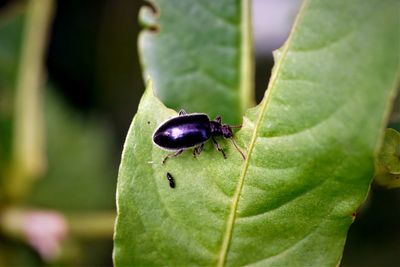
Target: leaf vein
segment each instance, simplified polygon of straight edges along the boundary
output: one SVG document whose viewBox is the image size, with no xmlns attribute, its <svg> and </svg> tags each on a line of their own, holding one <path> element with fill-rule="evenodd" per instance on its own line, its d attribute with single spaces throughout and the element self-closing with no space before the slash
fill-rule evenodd
<svg viewBox="0 0 400 267">
<path fill-rule="evenodd" d="M 232 202 L 227 224 L 226 230 L 224 235 L 222 244 L 220 254 L 217 265 L 220 266 L 225 266 L 228 251 L 232 236 L 234 223 L 236 218 L 237 208 L 242 189 L 249 165 L 251 154 L 255 145 L 258 134 L 259 127 L 264 116 L 267 104 L 270 98 L 271 92 L 274 87 L 276 81 L 279 74 L 280 74 L 279 70 L 282 64 L 283 59 L 284 59 L 288 52 L 289 45 L 294 31 L 297 27 L 298 23 L 301 19 L 308 2 L 307 0 L 303 2 L 303 4 L 289 36 L 288 40 L 285 44 L 283 49 L 282 56 L 278 62 L 276 67 L 272 73 L 271 79 L 267 90 L 263 100 L 261 103 L 261 106 L 251 140 L 249 146 L 246 159 L 241 173 L 239 179 Z"/>
<path fill-rule="evenodd" d="M 279 257 L 287 253 L 291 250 L 295 248 L 308 239 L 327 221 L 331 214 L 333 210 L 333 208 L 331 208 L 331 209 L 323 220 L 322 220 L 313 228 L 301 238 L 288 246 L 279 252 L 266 258 L 257 261 L 252 263 L 246 264 L 246 266 L 253 265 L 262 262 L 266 261 L 271 260 L 274 258 Z"/>
<path fill-rule="evenodd" d="M 253 219 L 256 217 L 260 217 L 268 213 L 269 212 L 271 212 L 283 207 L 293 201 L 303 196 L 312 192 L 325 184 L 328 180 L 329 179 L 325 179 L 311 187 L 307 188 L 306 190 L 302 191 L 297 194 L 274 206 L 262 212 L 263 213 L 254 214 L 246 216 L 238 216 L 238 219 Z"/>
</svg>

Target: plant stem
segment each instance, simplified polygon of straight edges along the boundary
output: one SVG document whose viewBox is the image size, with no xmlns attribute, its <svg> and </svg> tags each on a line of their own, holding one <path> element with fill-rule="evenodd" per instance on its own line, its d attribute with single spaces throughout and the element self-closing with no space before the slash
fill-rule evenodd
<svg viewBox="0 0 400 267">
<path fill-rule="evenodd" d="M 13 207 L 9 207 L 0 213 L 0 228 L 1 232 L 10 237 L 21 240 L 25 240 L 26 229 L 24 229 L 28 224 L 31 214 L 38 213 L 45 213 L 49 214 L 53 213 L 63 217 L 67 225 L 68 234 L 79 239 L 99 239 L 104 238 L 111 239 L 113 234 L 115 217 L 116 215 L 114 211 L 86 212 L 62 213 L 58 211 L 40 209 L 36 208 L 27 208 L 15 206 Z"/>
<path fill-rule="evenodd" d="M 101 212 L 79 213 L 67 214 L 66 216 L 70 232 L 74 236 L 81 238 L 87 239 L 112 238 L 114 230 L 114 225 L 116 214 L 113 212 L 108 211 L 106 212 Z"/>
<path fill-rule="evenodd" d="M 46 164 L 44 146 L 42 92 L 42 88 L 44 79 L 43 66 L 43 61 L 46 44 L 47 34 L 53 11 L 53 0 L 29 0 L 27 7 L 27 13 L 24 31 L 18 72 L 16 82 L 15 106 L 12 157 L 12 164 L 6 191 L 8 195 L 11 199 L 21 199 L 29 190 L 32 183 L 33 179 L 41 175 L 46 168 Z"/>
</svg>

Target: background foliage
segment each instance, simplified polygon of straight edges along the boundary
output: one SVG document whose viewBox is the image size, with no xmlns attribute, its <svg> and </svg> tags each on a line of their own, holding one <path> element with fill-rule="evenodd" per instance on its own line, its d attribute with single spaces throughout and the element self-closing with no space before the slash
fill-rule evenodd
<svg viewBox="0 0 400 267">
<path fill-rule="evenodd" d="M 11 203 L 4 198 L 3 183 L 0 188 L 0 211 L 5 211 L 10 207 L 43 209 L 50 208 L 60 210 L 66 215 L 73 229 L 63 246 L 63 255 L 56 260 L 57 264 L 72 264 L 111 265 L 111 250 L 112 220 L 108 219 L 108 212 L 114 205 L 114 189 L 121 148 L 130 122 L 143 91 L 142 75 L 139 69 L 136 43 L 139 30 L 137 15 L 142 2 L 126 0 L 96 0 L 72 1 L 56 1 L 53 20 L 51 25 L 45 61 L 49 82 L 46 87 L 43 107 L 46 125 L 45 138 L 48 169 L 33 185 L 22 202 Z M 400 239 L 400 233 L 397 223 L 400 210 L 398 189 L 389 191 L 373 185 L 370 196 L 350 229 L 342 266 L 354 266 L 399 265 L 397 246 Z M 24 1 L 2 1 L 0 8 L 0 182 L 5 178 L 4 171 L 9 167 L 14 110 L 14 76 L 17 69 L 23 24 Z M 2 231 L 0 235 L 0 265 L 46 265 L 35 250 L 21 240 Z M 259 101 L 265 89 L 269 69 L 272 64 L 272 55 L 258 55 L 256 59 L 257 95 Z M 109 226 L 101 228 L 107 230 L 99 233 L 88 232 L 93 226 L 89 219 L 102 220 Z M 399 130 L 400 124 L 398 118 L 400 103 L 398 100 L 389 126 Z M 18 4 L 16 9 L 12 4 Z M 393 39 L 399 38 L 394 34 Z"/>
</svg>

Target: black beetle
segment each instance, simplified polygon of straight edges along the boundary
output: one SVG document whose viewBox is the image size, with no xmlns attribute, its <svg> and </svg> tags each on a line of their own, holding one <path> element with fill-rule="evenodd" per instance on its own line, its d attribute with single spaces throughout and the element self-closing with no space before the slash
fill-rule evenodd
<svg viewBox="0 0 400 267">
<path fill-rule="evenodd" d="M 167 179 L 169 182 L 169 184 L 171 188 L 175 188 L 175 182 L 172 176 L 168 171 L 167 174 Z"/>
<path fill-rule="evenodd" d="M 164 164 L 168 158 L 177 156 L 185 150 L 193 147 L 193 156 L 195 157 L 200 154 L 206 141 L 211 138 L 212 141 L 217 150 L 221 152 L 224 158 L 226 159 L 226 155 L 215 139 L 214 136 L 222 136 L 230 139 L 243 158 L 245 159 L 244 155 L 238 147 L 233 138 L 233 133 L 232 128 L 241 127 L 239 126 L 232 126 L 221 123 L 221 117 L 217 116 L 215 120 L 211 121 L 207 115 L 202 113 L 197 113 L 187 114 L 184 110 L 180 110 L 179 116 L 168 120 L 159 126 L 155 131 L 153 135 L 153 142 L 161 148 L 165 150 L 176 151 L 175 153 L 166 156 L 162 162 Z"/>
</svg>

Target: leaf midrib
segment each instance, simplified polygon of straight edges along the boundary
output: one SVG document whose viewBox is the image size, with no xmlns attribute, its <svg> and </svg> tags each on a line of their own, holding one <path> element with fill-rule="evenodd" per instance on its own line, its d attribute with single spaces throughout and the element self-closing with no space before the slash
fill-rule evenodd
<svg viewBox="0 0 400 267">
<path fill-rule="evenodd" d="M 281 67 L 284 58 L 285 58 L 291 42 L 293 34 L 298 24 L 302 17 L 308 3 L 309 1 L 305 0 L 302 4 L 291 31 L 288 38 L 283 47 L 282 54 L 272 72 L 270 81 L 264 97 L 261 103 L 261 108 L 258 115 L 256 123 L 254 128 L 252 137 L 248 148 L 246 158 L 238 182 L 232 201 L 228 218 L 226 228 L 221 247 L 217 264 L 218 267 L 222 267 L 225 266 L 228 251 L 232 236 L 239 200 L 248 168 L 252 151 L 255 145 L 260 124 L 264 116 L 265 110 L 270 99 L 271 92 L 279 75 L 279 71 Z"/>
</svg>

